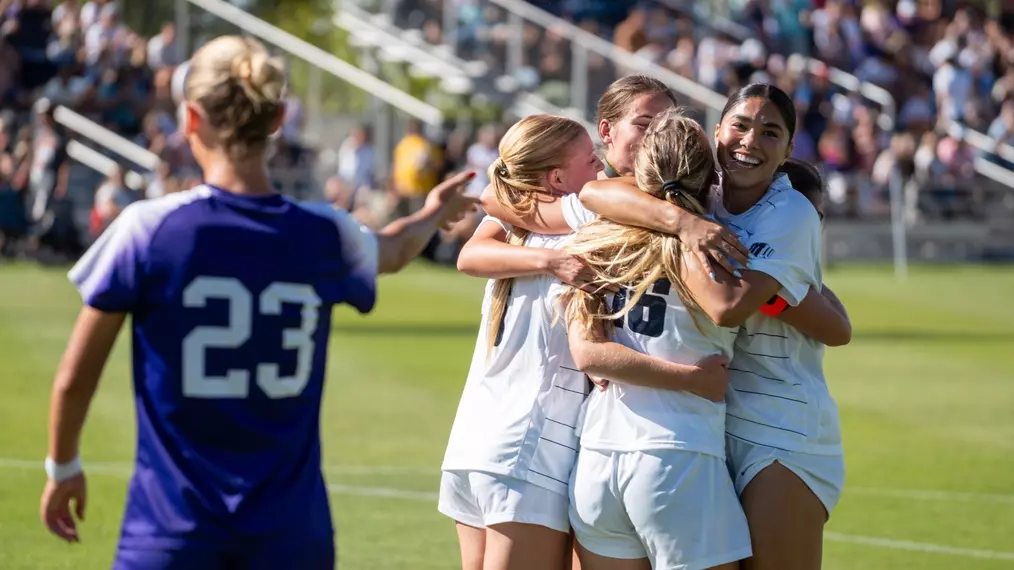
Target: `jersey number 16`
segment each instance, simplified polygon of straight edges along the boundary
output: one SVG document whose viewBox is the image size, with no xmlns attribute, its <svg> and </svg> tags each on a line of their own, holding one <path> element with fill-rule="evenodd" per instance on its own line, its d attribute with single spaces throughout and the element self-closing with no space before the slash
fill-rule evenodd
<svg viewBox="0 0 1014 570">
<path fill-rule="evenodd" d="M 625 317 L 620 317 L 614 321 L 615 326 L 623 328 L 625 319 L 627 327 L 631 332 L 654 338 L 660 337 L 664 331 L 664 323 L 667 305 L 664 295 L 668 295 L 671 290 L 671 283 L 666 279 L 660 279 L 654 283 L 650 290 L 641 296 L 636 305 L 629 311 Z M 617 313 L 627 304 L 628 290 L 620 290 L 614 295 L 612 305 L 612 312 Z"/>
<path fill-rule="evenodd" d="M 228 304 L 229 321 L 227 326 L 200 326 L 195 328 L 183 339 L 182 354 L 182 390 L 185 397 L 209 399 L 224 398 L 247 398 L 249 393 L 250 370 L 231 369 L 223 376 L 207 375 L 205 362 L 207 349 L 236 349 L 248 341 L 252 333 L 254 306 L 252 293 L 236 278 L 202 276 L 194 279 L 183 292 L 183 306 L 189 308 L 204 308 L 211 299 L 225 300 Z M 302 393 L 310 377 L 315 349 L 313 335 L 317 327 L 321 302 L 313 287 L 306 284 L 274 282 L 259 295 L 257 310 L 260 315 L 281 315 L 283 302 L 301 305 L 301 327 L 282 330 L 282 349 L 296 351 L 297 363 L 295 372 L 290 376 L 281 376 L 278 363 L 257 363 L 255 374 L 256 383 L 268 397 L 274 399 L 295 397 Z"/>
</svg>

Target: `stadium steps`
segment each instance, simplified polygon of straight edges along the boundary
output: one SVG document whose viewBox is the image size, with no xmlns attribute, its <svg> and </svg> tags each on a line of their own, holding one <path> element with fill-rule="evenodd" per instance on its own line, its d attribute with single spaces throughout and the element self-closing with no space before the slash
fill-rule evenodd
<svg viewBox="0 0 1014 570">
<path fill-rule="evenodd" d="M 584 116 L 578 110 L 560 107 L 540 96 L 526 91 L 518 78 L 498 73 L 482 60 L 467 60 L 457 57 L 448 46 L 428 43 L 419 29 L 406 29 L 399 27 L 387 12 L 371 13 L 347 1 L 336 6 L 334 24 L 348 32 L 350 43 L 357 48 L 370 51 L 373 56 L 382 61 L 403 65 L 410 76 L 436 79 L 444 100 L 430 101 L 437 105 L 466 106 L 497 105 L 515 119 L 537 113 L 543 113 L 567 116 L 584 123 Z M 440 99 L 441 95 L 431 92 L 428 97 Z M 584 124 L 591 131 L 592 125 Z"/>
</svg>

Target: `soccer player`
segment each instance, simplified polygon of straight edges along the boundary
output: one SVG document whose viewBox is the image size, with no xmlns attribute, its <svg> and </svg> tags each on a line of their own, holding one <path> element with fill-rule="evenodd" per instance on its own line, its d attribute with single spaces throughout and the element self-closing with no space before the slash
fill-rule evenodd
<svg viewBox="0 0 1014 570">
<path fill-rule="evenodd" d="M 746 570 L 815 570 L 821 566 L 823 528 L 841 494 L 845 472 L 837 407 L 828 390 L 822 368 L 824 347 L 848 344 L 852 334 L 845 308 L 822 282 L 820 258 L 820 217 L 811 201 L 818 201 L 820 180 L 812 168 L 801 168 L 790 159 L 796 114 L 790 97 L 773 85 L 751 84 L 737 91 L 728 101 L 714 135 L 723 182 L 710 206 L 718 220 L 743 233 L 753 256 L 739 277 L 719 268 L 715 286 L 697 298 L 701 307 L 721 325 L 740 327 L 730 371 L 726 427 L 728 463 L 749 523 L 754 555 L 742 564 Z M 600 215 L 628 224 L 651 227 L 652 219 L 672 215 L 675 208 L 619 181 L 588 185 L 580 199 Z M 699 276 L 695 271 L 687 275 L 691 282 Z M 731 281 L 733 289 L 721 286 Z"/>
<path fill-rule="evenodd" d="M 565 306 L 573 359 L 580 370 L 611 381 L 605 389 L 590 395 L 580 431 L 580 450 L 571 483 L 570 520 L 577 538 L 583 570 L 665 570 L 718 568 L 732 570 L 751 553 L 748 526 L 725 463 L 725 391 L 729 373 L 724 366 L 732 355 L 737 330 L 716 326 L 694 301 L 703 292 L 700 280 L 691 286 L 685 276 L 696 262 L 677 237 L 601 219 L 584 224 L 565 248 L 585 260 L 596 273 L 595 284 L 625 287 L 605 304 L 599 295 L 570 287 L 560 298 Z M 636 182 L 646 193 L 698 215 L 703 215 L 716 167 L 707 135 L 699 125 L 673 108 L 657 115 L 647 129 L 635 163 Z M 688 369 L 687 374 L 704 378 L 702 395 L 657 381 L 657 371 L 671 363 Z"/>
<path fill-rule="evenodd" d="M 274 192 L 265 164 L 265 147 L 284 119 L 285 69 L 250 37 L 222 36 L 204 45 L 193 57 L 185 81 L 181 126 L 204 175 L 204 184 L 192 190 L 128 206 L 69 273 L 84 302 L 55 378 L 50 414 L 50 435 L 41 516 L 48 529 L 67 542 L 80 540 L 76 521 L 86 509 L 86 482 L 79 454 L 80 434 L 103 367 L 127 315 L 131 315 L 134 384 L 138 434 L 136 462 L 114 565 L 114 569 L 333 569 L 335 556 L 332 523 L 321 463 L 319 412 L 323 390 L 332 307 L 345 302 L 366 314 L 375 304 L 377 274 L 398 271 L 419 253 L 439 226 L 457 219 L 475 204 L 462 194 L 472 176 L 464 173 L 433 189 L 419 213 L 396 221 L 375 234 L 360 228 L 348 214 L 321 204 L 300 204 Z"/>
<path fill-rule="evenodd" d="M 561 236 L 542 236 L 514 228 L 487 217 L 476 233 L 489 236 L 508 250 L 499 272 L 493 270 L 483 303 L 482 321 L 472 361 L 445 454 L 438 510 L 456 521 L 463 570 L 561 570 L 569 557 L 568 482 L 577 446 L 574 425 L 588 389 L 588 381 L 570 362 L 564 326 L 554 319 L 553 303 L 547 294 L 555 278 L 538 272 L 521 273 L 510 271 L 510 252 L 532 248 L 554 253 L 566 239 Z M 514 124 L 499 144 L 500 156 L 489 169 L 490 180 L 504 206 L 524 213 L 542 196 L 571 194 L 596 177 L 603 167 L 587 132 L 578 122 L 562 117 L 535 114 Z"/>
<path fill-rule="evenodd" d="M 623 77 L 612 83 L 597 103 L 597 132 L 602 143 L 604 170 L 597 176 L 600 180 L 632 176 L 635 153 L 648 125 L 656 115 L 679 104 L 676 95 L 665 83 L 651 76 L 636 74 Z M 684 246 L 692 250 L 703 265 L 721 264 L 730 272 L 735 269 L 735 263 L 746 264 L 748 253 L 734 232 L 711 220 L 674 208 L 637 213 L 651 218 L 649 227 L 660 228 L 679 237 Z M 529 230 L 550 235 L 569 233 L 574 225 L 563 216 L 568 207 L 561 208 L 558 197 L 542 197 L 533 210 L 520 217 L 502 207 L 496 199 L 492 186 L 488 186 L 482 194 L 483 207 L 488 214 Z M 581 285 L 587 274 L 578 260 L 562 251 L 546 252 L 530 249 L 524 255 L 527 260 L 524 270 L 529 271 L 533 265 L 541 267 L 543 273 L 552 275 L 567 283 Z M 478 233 L 465 257 L 489 258 L 495 251 L 487 251 L 487 246 L 504 251 Z M 518 259 L 523 255 L 515 251 L 513 256 Z"/>
</svg>

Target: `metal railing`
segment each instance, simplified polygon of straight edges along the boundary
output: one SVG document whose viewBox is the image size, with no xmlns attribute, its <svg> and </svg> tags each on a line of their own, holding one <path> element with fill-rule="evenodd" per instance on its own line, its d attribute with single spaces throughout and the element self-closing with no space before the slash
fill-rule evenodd
<svg viewBox="0 0 1014 570">
<path fill-rule="evenodd" d="M 59 106 L 54 111 L 54 120 L 67 129 L 89 140 L 149 172 L 155 171 L 160 161 L 156 155 L 74 111 L 64 106 Z M 73 140 L 68 143 L 67 152 L 70 157 L 100 173 L 109 176 L 118 166 L 117 161 L 78 141 Z M 124 184 L 135 190 L 141 190 L 146 184 L 144 174 L 132 169 L 124 169 Z"/>
<path fill-rule="evenodd" d="M 350 3 L 344 6 L 334 17 L 335 24 L 349 33 L 351 40 L 364 49 L 374 48 L 381 51 L 381 57 L 404 62 L 422 75 L 441 78 L 441 85 L 446 91 L 459 94 L 478 93 L 489 95 L 508 102 L 506 112 L 510 115 L 520 118 L 533 114 L 547 114 L 567 116 L 581 122 L 593 138 L 597 136 L 597 129 L 584 115 L 571 108 L 562 108 L 533 93 L 519 92 L 509 76 L 493 78 L 488 67 L 479 62 L 470 62 L 458 57 L 444 46 L 437 46 L 427 43 L 418 35 L 395 26 L 388 14 L 373 14 Z M 364 58 L 373 57 L 368 53 L 364 53 Z"/>
<path fill-rule="evenodd" d="M 431 125 L 441 125 L 443 117 L 440 110 L 385 82 L 349 63 L 222 0 L 177 0 L 177 16 L 185 21 L 178 22 L 177 29 L 189 29 L 189 14 L 185 4 L 193 4 L 250 34 L 291 54 L 322 70 L 327 72 L 405 112 Z"/>
<path fill-rule="evenodd" d="M 432 126 L 441 126 L 444 120 L 443 114 L 439 109 L 380 79 L 374 75 L 256 17 L 222 0 L 176 0 L 176 28 L 181 31 L 181 45 L 187 50 L 190 30 L 190 3 L 249 34 L 307 63 L 310 67 L 307 107 L 309 125 L 320 125 L 323 94 L 319 73 L 325 72 L 369 94 L 374 104 L 373 111 L 381 125 L 376 130 L 376 147 L 385 151 L 376 153 L 377 166 L 382 172 L 389 168 L 389 154 L 386 150 L 393 149 L 390 125 L 392 121 L 391 109 L 396 108 Z"/>
</svg>

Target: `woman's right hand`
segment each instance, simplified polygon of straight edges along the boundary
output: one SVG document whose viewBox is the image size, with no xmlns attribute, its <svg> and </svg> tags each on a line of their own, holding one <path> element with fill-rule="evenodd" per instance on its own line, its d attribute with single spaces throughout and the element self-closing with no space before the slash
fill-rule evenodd
<svg viewBox="0 0 1014 570">
<path fill-rule="evenodd" d="M 709 356 L 701 360 L 694 365 L 698 369 L 694 375 L 694 388 L 690 392 L 709 400 L 720 403 L 725 400 L 726 389 L 729 381 L 728 358 L 721 354 Z"/>
<path fill-rule="evenodd" d="M 592 284 L 596 276 L 594 271 L 579 257 L 559 250 L 547 249 L 546 273 L 554 277 L 563 283 L 592 293 L 598 293 L 600 289 Z"/>
</svg>

